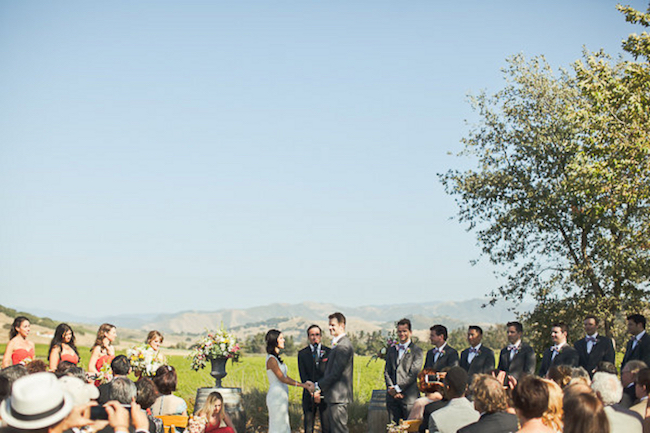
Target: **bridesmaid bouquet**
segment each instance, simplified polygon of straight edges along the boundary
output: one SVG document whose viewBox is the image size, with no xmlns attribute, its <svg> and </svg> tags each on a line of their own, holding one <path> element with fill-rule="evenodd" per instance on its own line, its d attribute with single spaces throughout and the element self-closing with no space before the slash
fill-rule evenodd
<svg viewBox="0 0 650 433">
<path fill-rule="evenodd" d="M 135 373 L 148 377 L 154 376 L 157 369 L 163 365 L 165 365 L 160 354 L 147 344 L 143 344 L 127 350 L 127 356 L 132 367 Z"/>
<path fill-rule="evenodd" d="M 96 384 L 104 384 L 110 382 L 113 378 L 113 372 L 111 367 L 110 362 L 105 362 L 101 367 L 101 368 L 95 376 Z"/>
<path fill-rule="evenodd" d="M 225 329 L 222 328 L 213 333 L 209 333 L 192 346 L 191 352 L 188 356 L 191 360 L 191 368 L 196 371 L 203 368 L 207 365 L 208 360 L 220 358 L 232 359 L 235 362 L 239 360 L 241 349 L 236 340 L 235 336 L 227 332 Z"/>
</svg>

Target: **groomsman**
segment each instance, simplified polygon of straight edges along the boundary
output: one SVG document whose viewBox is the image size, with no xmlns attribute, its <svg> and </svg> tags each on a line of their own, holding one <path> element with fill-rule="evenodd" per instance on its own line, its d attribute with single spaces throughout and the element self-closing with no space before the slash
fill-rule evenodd
<svg viewBox="0 0 650 433">
<path fill-rule="evenodd" d="M 589 374 L 592 378 L 599 363 L 603 361 L 613 363 L 615 362 L 615 352 L 611 338 L 599 335 L 597 331 L 599 322 L 595 316 L 590 315 L 585 318 L 583 322 L 585 333 L 585 337 L 575 342 L 574 347 L 578 351 L 579 359 L 579 366 L 583 367 Z"/>
<path fill-rule="evenodd" d="M 621 370 L 625 365 L 626 363 L 632 360 L 639 360 L 644 362 L 648 365 L 650 365 L 650 336 L 645 332 L 646 320 L 644 316 L 640 314 L 632 314 L 627 317 L 627 330 L 633 337 L 627 344 L 625 354 L 621 366 Z"/>
<path fill-rule="evenodd" d="M 397 333 L 399 344 L 390 347 L 387 352 L 386 357 L 385 372 L 384 372 L 387 389 L 386 404 L 390 420 L 396 422 L 407 419 L 415 401 L 419 396 L 417 377 L 422 367 L 423 357 L 422 349 L 411 341 L 411 321 L 405 318 L 397 322 Z"/>
<path fill-rule="evenodd" d="M 567 343 L 568 331 L 568 326 L 561 322 L 553 325 L 551 329 L 551 339 L 554 345 L 546 349 L 544 353 L 538 374 L 541 377 L 545 377 L 549 369 L 553 366 L 566 365 L 572 367 L 578 366 L 579 360 L 578 352 L 571 346 Z"/>
<path fill-rule="evenodd" d="M 468 373 L 468 383 L 471 383 L 474 375 L 482 373 L 489 373 L 495 369 L 495 359 L 494 352 L 489 347 L 482 345 L 483 330 L 478 326 L 469 326 L 468 330 L 467 339 L 470 346 L 461 353 L 459 365 Z"/>
<path fill-rule="evenodd" d="M 307 331 L 309 345 L 298 352 L 298 365 L 301 381 L 304 382 L 309 381 L 316 383 L 323 377 L 328 357 L 331 349 L 321 344 L 322 331 L 319 326 L 314 324 L 309 327 Z M 320 412 L 321 430 L 324 433 L 329 433 L 329 428 L 325 414 L 327 405 L 320 397 L 316 401 L 312 395 L 307 389 L 303 390 L 302 404 L 304 419 L 304 429 L 305 433 L 313 433 L 315 417 L 317 412 Z"/>
<path fill-rule="evenodd" d="M 424 368 L 429 368 L 439 372 L 444 368 L 458 365 L 458 352 L 452 347 L 447 345 L 446 341 L 448 337 L 448 332 L 445 326 L 438 324 L 430 327 L 430 341 L 435 347 L 427 352 Z"/>
<path fill-rule="evenodd" d="M 507 322 L 507 337 L 509 345 L 504 348 L 500 351 L 498 370 L 503 371 L 517 379 L 524 374 L 534 374 L 536 365 L 536 355 L 532 347 L 522 341 L 523 331 L 523 326 L 519 321 Z"/>
</svg>

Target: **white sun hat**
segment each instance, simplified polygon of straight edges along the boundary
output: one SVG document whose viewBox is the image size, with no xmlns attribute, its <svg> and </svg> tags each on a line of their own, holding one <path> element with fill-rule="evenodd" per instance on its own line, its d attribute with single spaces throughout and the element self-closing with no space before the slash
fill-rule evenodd
<svg viewBox="0 0 650 433">
<path fill-rule="evenodd" d="M 10 426 L 21 429 L 32 430 L 55 425 L 69 414 L 73 406 L 73 400 L 71 396 L 64 392 L 55 375 L 48 372 L 40 372 L 20 378 L 13 383 L 11 395 L 0 406 L 0 418 Z"/>
<path fill-rule="evenodd" d="M 92 400 L 96 400 L 99 396 L 99 392 L 97 387 L 91 384 L 86 383 L 77 377 L 69 376 L 64 376 L 58 379 L 59 383 L 64 391 L 70 394 L 73 398 L 73 404 L 76 406 L 86 404 Z"/>
</svg>

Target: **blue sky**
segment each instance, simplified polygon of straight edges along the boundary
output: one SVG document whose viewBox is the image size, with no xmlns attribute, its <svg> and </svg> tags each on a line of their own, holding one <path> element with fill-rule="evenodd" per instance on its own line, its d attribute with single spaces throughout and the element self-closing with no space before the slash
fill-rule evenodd
<svg viewBox="0 0 650 433">
<path fill-rule="evenodd" d="M 583 47 L 618 54 L 622 38 L 635 31 L 614 8 L 616 1 L 386 2 L 222 2 L 218 1 L 0 2 L 0 304 L 90 315 L 148 313 L 247 307 L 276 302 L 332 302 L 346 306 L 467 299 L 481 296 L 499 284 L 489 263 L 469 264 L 480 255 L 474 236 L 450 218 L 457 212 L 452 198 L 445 195 L 436 174 L 469 164 L 455 156 L 474 116 L 466 100 L 466 94 L 500 90 L 506 57 L 520 52 L 529 57 L 544 54 L 551 65 L 564 68 L 580 57 Z M 645 11 L 648 3 L 637 0 L 630 5 Z"/>
</svg>

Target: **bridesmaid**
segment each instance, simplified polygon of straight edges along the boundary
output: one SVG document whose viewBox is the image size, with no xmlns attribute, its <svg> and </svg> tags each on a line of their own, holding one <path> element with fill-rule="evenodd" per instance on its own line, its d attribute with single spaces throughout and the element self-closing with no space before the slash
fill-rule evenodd
<svg viewBox="0 0 650 433">
<path fill-rule="evenodd" d="M 94 345 L 91 349 L 91 355 L 88 367 L 88 372 L 97 374 L 104 364 L 108 362 L 109 363 L 115 355 L 115 349 L 112 344 L 117 336 L 116 328 L 113 324 L 104 323 L 99 327 Z"/>
<path fill-rule="evenodd" d="M 23 363 L 27 360 L 33 360 L 35 357 L 35 346 L 32 341 L 26 340 L 30 332 L 30 322 L 28 318 L 23 316 L 18 316 L 14 320 L 9 333 L 10 340 L 5 351 L 2 363 L 2 368 Z"/>
<path fill-rule="evenodd" d="M 50 346 L 48 358 L 50 371 L 56 371 L 56 370 L 60 361 L 67 361 L 75 365 L 79 364 L 79 354 L 75 344 L 75 338 L 74 333 L 70 326 L 64 323 L 60 323 L 57 327 L 53 338 L 50 344 Z"/>
<path fill-rule="evenodd" d="M 165 363 L 165 359 L 163 355 L 160 351 L 160 348 L 164 339 L 163 335 L 157 330 L 153 330 L 148 333 L 146 344 L 152 349 L 155 354 L 154 359 L 155 360 L 163 364 Z"/>
</svg>

